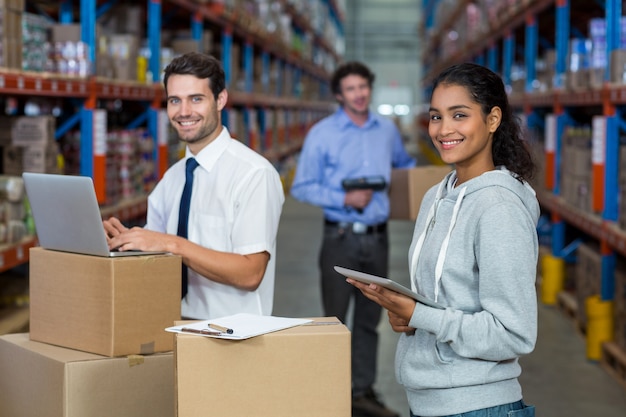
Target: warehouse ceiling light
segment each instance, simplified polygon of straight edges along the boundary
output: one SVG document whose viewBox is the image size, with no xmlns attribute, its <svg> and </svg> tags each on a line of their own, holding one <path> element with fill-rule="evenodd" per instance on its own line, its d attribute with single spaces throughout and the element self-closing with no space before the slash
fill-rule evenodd
<svg viewBox="0 0 626 417">
<path fill-rule="evenodd" d="M 410 114 L 410 106 L 403 104 L 394 105 L 386 104 L 380 104 L 377 108 L 378 113 L 385 116 L 389 116 L 393 115 L 402 116 Z"/>
<path fill-rule="evenodd" d="M 380 104 L 377 109 L 379 114 L 387 116 L 394 114 L 394 108 L 392 105 L 388 104 Z"/>
<path fill-rule="evenodd" d="M 398 104 L 400 105 L 395 105 L 393 110 L 396 115 L 401 116 L 408 115 L 410 112 L 410 108 L 408 105 L 402 104 Z"/>
</svg>

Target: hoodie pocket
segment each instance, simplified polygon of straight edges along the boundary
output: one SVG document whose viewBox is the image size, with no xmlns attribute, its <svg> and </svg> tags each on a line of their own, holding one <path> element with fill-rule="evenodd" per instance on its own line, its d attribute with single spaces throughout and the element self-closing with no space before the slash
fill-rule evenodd
<svg viewBox="0 0 626 417">
<path fill-rule="evenodd" d="M 452 349 L 448 343 L 435 342 L 435 350 L 440 362 L 443 364 L 452 364 L 458 356 Z"/>
<path fill-rule="evenodd" d="M 398 344 L 396 363 L 396 367 L 398 381 L 407 388 L 413 389 L 446 388 L 453 386 L 452 370 L 451 366 L 456 359 L 450 354 L 450 347 L 443 343 L 438 343 L 433 335 L 425 331 L 418 329 L 414 335 L 410 336 L 402 335 Z"/>
</svg>

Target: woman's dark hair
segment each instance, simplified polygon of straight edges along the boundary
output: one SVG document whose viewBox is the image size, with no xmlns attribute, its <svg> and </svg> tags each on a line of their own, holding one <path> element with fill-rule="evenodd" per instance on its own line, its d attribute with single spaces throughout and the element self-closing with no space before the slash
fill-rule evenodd
<svg viewBox="0 0 626 417">
<path fill-rule="evenodd" d="M 482 113 L 486 117 L 491 111 L 493 107 L 500 107 L 502 114 L 502 120 L 493 137 L 492 153 L 493 161 L 496 166 L 502 165 L 517 175 L 519 180 L 527 180 L 531 179 L 535 170 L 535 165 L 527 142 L 523 137 L 519 119 L 512 112 L 502 79 L 495 73 L 483 66 L 471 63 L 464 63 L 449 67 L 440 74 L 433 82 L 433 91 L 439 84 L 465 87 L 473 101 L 481 106 Z"/>
<path fill-rule="evenodd" d="M 167 66 L 164 71 L 164 76 L 163 83 L 167 93 L 167 82 L 171 74 L 184 75 L 192 75 L 200 79 L 208 79 L 210 88 L 215 98 L 225 89 L 225 74 L 220 62 L 215 58 L 209 55 L 195 52 L 191 52 L 175 58 Z"/>
<path fill-rule="evenodd" d="M 372 87 L 375 79 L 375 76 L 368 67 L 361 63 L 356 61 L 350 61 L 341 65 L 336 69 L 331 78 L 331 89 L 333 94 L 341 94 L 341 80 L 350 75 L 359 75 L 367 80 L 370 88 Z"/>
</svg>

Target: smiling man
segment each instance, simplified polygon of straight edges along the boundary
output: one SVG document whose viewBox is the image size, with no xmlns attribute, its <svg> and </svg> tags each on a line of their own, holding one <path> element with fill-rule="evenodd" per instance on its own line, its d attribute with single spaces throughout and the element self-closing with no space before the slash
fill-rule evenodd
<svg viewBox="0 0 626 417">
<path fill-rule="evenodd" d="M 185 157 L 170 167 L 148 198 L 147 223 L 145 227 L 126 228 L 116 217 L 104 221 L 110 247 L 122 250 L 166 251 L 182 256 L 183 265 L 182 302 L 181 314 L 186 319 L 209 319 L 243 312 L 262 315 L 271 315 L 273 304 L 276 252 L 276 236 L 284 198 L 283 188 L 278 173 L 270 162 L 231 136 L 220 120 L 228 98 L 224 72 L 219 62 L 213 57 L 198 53 L 189 53 L 173 60 L 165 69 L 164 80 L 168 117 L 180 140 L 186 144 Z M 190 190 L 190 203 L 183 204 L 184 196 Z"/>
<path fill-rule="evenodd" d="M 345 323 L 350 302 L 354 302 L 352 330 L 352 353 L 353 417 L 391 417 L 399 415 L 385 407 L 374 392 L 378 339 L 377 327 L 380 320 L 381 308 L 350 285 L 333 268 L 337 265 L 384 277 L 388 275 L 388 247 L 387 222 L 389 215 L 389 200 L 386 188 L 381 189 L 380 183 L 389 183 L 392 167 L 412 167 L 416 162 L 405 152 L 400 134 L 393 121 L 369 111 L 375 75 L 360 62 L 347 62 L 338 67 L 331 78 L 331 88 L 341 108 L 312 127 L 305 139 L 291 193 L 296 199 L 322 208 L 325 216 L 323 241 L 319 257 L 323 305 L 326 316 L 335 316 Z M 366 182 L 369 177 L 373 186 L 343 187 L 350 182 Z"/>
</svg>

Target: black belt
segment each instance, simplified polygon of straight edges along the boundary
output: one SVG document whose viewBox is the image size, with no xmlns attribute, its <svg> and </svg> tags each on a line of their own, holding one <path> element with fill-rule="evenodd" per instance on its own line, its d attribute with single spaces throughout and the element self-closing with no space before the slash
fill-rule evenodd
<svg viewBox="0 0 626 417">
<path fill-rule="evenodd" d="M 332 221 L 325 219 L 325 225 L 338 228 L 344 230 L 349 230 L 356 234 L 369 234 L 382 233 L 386 232 L 387 228 L 387 223 L 382 223 L 375 225 L 367 225 L 363 223 L 357 222 L 352 223 L 348 222 L 338 222 Z"/>
</svg>

